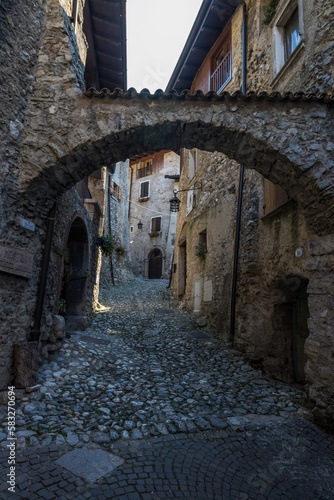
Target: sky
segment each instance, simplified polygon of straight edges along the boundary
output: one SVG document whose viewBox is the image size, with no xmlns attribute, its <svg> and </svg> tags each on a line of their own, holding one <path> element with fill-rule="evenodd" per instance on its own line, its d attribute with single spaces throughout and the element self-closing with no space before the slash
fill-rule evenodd
<svg viewBox="0 0 334 500">
<path fill-rule="evenodd" d="M 127 42 L 128 88 L 134 87 L 139 91 L 147 87 L 152 93 L 159 88 L 165 89 L 178 60 L 203 0 L 127 0 Z"/>
</svg>

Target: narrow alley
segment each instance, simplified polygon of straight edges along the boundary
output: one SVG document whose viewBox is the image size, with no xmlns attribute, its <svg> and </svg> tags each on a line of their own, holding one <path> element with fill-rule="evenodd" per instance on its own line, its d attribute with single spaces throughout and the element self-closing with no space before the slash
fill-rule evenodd
<svg viewBox="0 0 334 500">
<path fill-rule="evenodd" d="M 191 498 L 201 500 L 214 499 L 333 499 L 334 483 L 334 439 L 312 424 L 306 417 L 308 412 L 303 406 L 303 393 L 300 389 L 269 379 L 243 362 L 239 353 L 221 342 L 206 326 L 202 327 L 170 297 L 165 280 L 138 280 L 105 289 L 101 312 L 97 314 L 90 328 L 83 333 L 73 333 L 65 341 L 57 359 L 41 368 L 38 387 L 16 391 L 17 404 L 16 419 L 16 493 L 8 492 L 6 481 L 2 482 L 1 498 L 58 499 L 129 499 Z M 6 477 L 8 452 L 5 432 L 0 432 L 2 475 Z"/>
</svg>

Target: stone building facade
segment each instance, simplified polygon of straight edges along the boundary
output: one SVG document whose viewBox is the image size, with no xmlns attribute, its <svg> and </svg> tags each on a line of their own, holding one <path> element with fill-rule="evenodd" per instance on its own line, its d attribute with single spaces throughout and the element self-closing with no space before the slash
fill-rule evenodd
<svg viewBox="0 0 334 500">
<path fill-rule="evenodd" d="M 92 40 L 99 33 L 88 17 L 88 11 L 93 14 L 97 3 L 83 0 L 60 0 L 48 2 L 40 0 L 14 2 L 2 1 L 0 5 L 1 26 L 0 30 L 1 86 L 7 104 L 1 107 L 1 153 L 1 196 L 0 200 L 2 256 L 6 253 L 14 259 L 23 259 L 21 248 L 28 255 L 34 255 L 29 277 L 24 277 L 19 269 L 0 273 L 0 340 L 1 344 L 0 365 L 0 389 L 4 389 L 13 378 L 14 365 L 13 360 L 14 345 L 38 340 L 40 357 L 47 359 L 57 352 L 66 330 L 84 330 L 90 322 L 91 316 L 98 301 L 101 256 L 94 239 L 103 233 L 103 217 L 106 195 L 106 168 L 92 169 L 87 175 L 78 177 L 72 181 L 72 187 L 53 199 L 53 209 L 45 204 L 34 209 L 34 197 L 24 203 L 17 191 L 18 166 L 23 136 L 30 125 L 30 140 L 32 145 L 40 130 L 34 124 L 34 113 L 27 115 L 28 106 L 43 100 L 49 103 L 49 115 L 56 115 L 60 112 L 59 99 L 50 97 L 51 89 L 61 82 L 62 92 L 73 85 L 81 92 L 93 82 L 98 89 L 96 75 L 101 68 L 101 62 L 97 62 Z M 72 133 L 59 122 L 59 130 L 54 129 L 54 137 L 50 141 L 50 147 L 57 151 L 57 133 Z M 119 47 L 123 51 L 123 39 L 119 36 Z M 31 206 L 22 214 L 22 204 Z M 123 81 L 126 87 L 126 75 L 119 72 Z M 39 78 L 41 82 L 38 95 L 36 82 Z M 105 77 L 101 70 L 99 76 L 101 83 Z M 122 28 L 125 32 L 125 17 Z"/>
<path fill-rule="evenodd" d="M 169 200 L 172 196 L 174 187 L 179 177 L 179 155 L 171 151 L 163 151 L 155 153 L 147 154 L 132 159 L 129 178 L 131 188 L 130 207 L 130 241 L 132 268 L 135 275 L 153 279 L 168 278 L 169 276 L 174 245 L 176 228 L 176 214 L 170 212 Z"/>
<path fill-rule="evenodd" d="M 121 256 L 113 255 L 111 264 L 109 257 L 102 256 L 102 261 L 101 278 L 100 283 L 106 285 L 110 285 L 114 283 L 118 283 L 133 279 L 133 274 L 131 268 L 130 241 L 130 234 L 128 222 L 129 186 L 128 177 L 129 159 L 125 162 L 119 162 L 110 166 L 106 171 L 105 185 L 106 187 L 106 194 L 104 202 L 104 224 L 103 231 L 105 235 L 113 234 L 124 248 L 126 252 Z"/>
<path fill-rule="evenodd" d="M 201 189 L 195 190 L 195 201 L 190 208 L 184 193 L 178 220 L 174 261 L 176 266 L 172 287 L 175 296 L 183 296 L 188 309 L 206 316 L 218 329 L 225 340 L 233 342 L 255 366 L 262 368 L 268 374 L 286 382 L 307 384 L 307 394 L 314 407 L 314 414 L 326 425 L 330 425 L 333 383 L 330 373 L 333 369 L 332 354 L 334 332 L 327 319 L 334 307 L 332 298 L 324 301 L 322 315 L 326 328 L 316 342 L 309 338 L 309 326 L 321 330 L 310 318 L 309 292 L 315 292 L 312 302 L 325 300 L 329 282 L 333 279 L 332 257 L 323 258 L 325 246 L 331 255 L 334 251 L 332 235 L 318 240 L 314 247 L 309 243 L 315 236 L 300 205 L 277 185 L 266 180 L 256 171 L 246 168 L 240 177 L 242 166 L 225 155 L 185 149 L 182 156 L 180 186 L 183 190 L 200 184 Z M 226 12 L 227 5 L 224 1 L 214 2 L 217 33 L 208 43 L 207 55 L 201 59 L 197 27 L 201 20 L 203 32 L 211 20 L 200 12 L 167 89 L 222 92 L 249 91 L 325 93 L 333 94 L 334 80 L 332 35 L 333 31 L 333 3 L 308 0 L 283 0 L 276 2 L 276 11 L 271 17 L 266 14 L 267 1 L 234 2 L 233 13 Z M 319 271 L 324 279 L 315 289 L 308 283 L 320 260 L 324 260 Z M 319 344 L 327 346 L 322 355 L 322 364 L 318 365 Z M 259 120 L 264 118 L 260 111 L 253 118 Z M 320 380 L 326 380 L 329 385 L 324 389 Z M 297 132 L 291 127 L 287 132 L 293 136 Z"/>
</svg>

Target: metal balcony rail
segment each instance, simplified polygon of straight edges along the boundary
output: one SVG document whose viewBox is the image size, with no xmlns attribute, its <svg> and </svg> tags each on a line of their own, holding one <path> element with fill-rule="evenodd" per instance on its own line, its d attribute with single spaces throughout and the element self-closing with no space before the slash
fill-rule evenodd
<svg viewBox="0 0 334 500">
<path fill-rule="evenodd" d="M 217 93 L 219 93 L 230 80 L 231 78 L 231 52 L 229 52 L 224 58 L 211 76 L 211 89 Z"/>
</svg>

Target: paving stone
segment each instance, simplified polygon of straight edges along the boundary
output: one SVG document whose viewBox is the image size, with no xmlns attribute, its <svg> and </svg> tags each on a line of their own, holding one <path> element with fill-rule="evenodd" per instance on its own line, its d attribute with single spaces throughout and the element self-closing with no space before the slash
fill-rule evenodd
<svg viewBox="0 0 334 500">
<path fill-rule="evenodd" d="M 18 405 L 21 438 L 26 439 L 25 447 L 16 451 L 17 478 L 22 477 L 20 487 L 25 485 L 35 489 L 20 491 L 20 498 L 44 498 L 40 492 L 53 498 L 110 498 L 117 500 L 137 494 L 142 498 L 193 498 L 197 500 L 220 498 L 305 498 L 331 498 L 334 490 L 334 440 L 308 421 L 309 412 L 303 406 L 303 391 L 267 378 L 244 362 L 238 352 L 229 348 L 208 326 L 198 328 L 192 317 L 169 298 L 165 280 L 136 280 L 130 283 L 104 289 L 102 299 L 109 309 L 97 315 L 84 335 L 79 332 L 63 340 L 57 361 L 44 365 L 40 371 L 39 388 L 25 395 Z M 91 460 L 90 453 L 105 453 L 121 461 L 117 467 L 104 457 Z M 0 464 L 7 468 L 8 450 L 5 446 L 0 453 Z M 188 332 L 198 332 L 209 338 L 193 338 Z M 7 437 L 3 432 L 4 438 L 0 443 L 3 447 Z M 171 311 L 158 313 L 159 309 Z"/>
<path fill-rule="evenodd" d="M 74 450 L 64 455 L 59 459 L 57 460 L 57 464 L 69 470 L 78 476 L 82 477 L 90 482 L 94 482 L 108 473 L 114 470 L 125 462 L 123 459 L 117 456 L 100 449 L 94 450 L 86 448 L 83 448 L 79 450 Z"/>
</svg>

